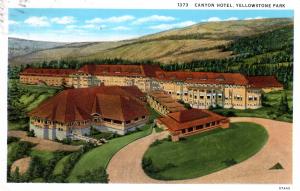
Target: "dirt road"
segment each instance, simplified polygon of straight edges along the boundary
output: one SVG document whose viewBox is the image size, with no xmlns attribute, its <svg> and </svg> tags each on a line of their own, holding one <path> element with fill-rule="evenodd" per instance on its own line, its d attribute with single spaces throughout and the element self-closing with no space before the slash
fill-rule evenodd
<svg viewBox="0 0 300 191">
<path fill-rule="evenodd" d="M 54 151 L 75 151 L 79 149 L 80 147 L 81 146 L 67 145 L 53 141 L 48 140 L 40 138 L 34 137 L 29 137 L 27 136 L 25 131 L 8 131 L 8 136 L 17 137 L 21 138 L 21 140 L 30 142 L 38 145 L 32 148 L 37 150 Z"/>
<path fill-rule="evenodd" d="M 265 127 L 269 135 L 268 143 L 255 155 L 243 162 L 226 169 L 198 178 L 176 181 L 161 181 L 152 179 L 145 174 L 141 166 L 142 156 L 152 142 L 157 139 L 162 138 L 166 136 L 166 132 L 154 133 L 148 136 L 138 140 L 128 145 L 115 154 L 108 166 L 107 170 L 109 175 L 110 183 L 267 183 L 288 184 L 292 183 L 292 123 L 281 122 L 267 119 L 240 117 L 230 118 L 231 122 L 251 122 L 259 124 Z M 283 166 L 284 170 L 268 170 L 278 162 Z"/>
</svg>

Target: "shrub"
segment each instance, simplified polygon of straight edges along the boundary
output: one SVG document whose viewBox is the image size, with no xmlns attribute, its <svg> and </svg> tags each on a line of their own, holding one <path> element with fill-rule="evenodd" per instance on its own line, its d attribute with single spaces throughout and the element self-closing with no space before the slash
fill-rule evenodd
<svg viewBox="0 0 300 191">
<path fill-rule="evenodd" d="M 27 132 L 27 136 L 30 137 L 35 137 L 35 133 L 34 130 L 31 130 Z"/>
<path fill-rule="evenodd" d="M 83 175 L 81 175 L 77 176 L 78 180 L 82 183 L 108 183 L 109 179 L 108 180 L 108 175 L 106 171 L 103 167 L 98 168 L 100 169 L 89 170 L 85 171 Z"/>
<path fill-rule="evenodd" d="M 227 159 L 221 162 L 223 163 L 227 166 L 229 167 L 230 166 L 237 164 L 237 161 L 236 160 L 232 158 L 233 159 Z"/>
<path fill-rule="evenodd" d="M 33 157 L 32 158 L 30 162 L 29 168 L 27 172 L 27 173 L 31 180 L 42 176 L 45 168 L 45 166 L 44 166 L 40 157 L 35 156 Z"/>
<path fill-rule="evenodd" d="M 23 157 L 27 155 L 29 155 L 29 153 L 31 149 L 31 148 L 34 144 L 28 142 L 22 141 L 18 142 L 17 142 L 14 148 L 13 148 L 11 152 L 9 152 L 8 157 L 10 160 L 12 162 Z"/>
<path fill-rule="evenodd" d="M 159 172 L 160 170 L 156 167 L 154 166 L 151 158 L 143 158 L 142 161 L 142 167 L 145 171 L 147 174 L 154 174 Z"/>
<path fill-rule="evenodd" d="M 152 147 L 153 147 L 162 143 L 162 140 L 156 140 L 149 146 Z"/>
<path fill-rule="evenodd" d="M 7 140 L 7 144 L 9 144 L 13 142 L 17 142 L 21 139 L 20 138 L 14 137 L 8 137 Z"/>
</svg>

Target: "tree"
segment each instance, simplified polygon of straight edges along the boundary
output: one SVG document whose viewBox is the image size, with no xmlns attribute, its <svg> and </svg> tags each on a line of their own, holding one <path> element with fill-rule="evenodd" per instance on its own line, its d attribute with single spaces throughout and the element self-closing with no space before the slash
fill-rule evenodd
<svg viewBox="0 0 300 191">
<path fill-rule="evenodd" d="M 281 96 L 280 103 L 278 108 L 278 112 L 281 114 L 284 114 L 289 113 L 289 109 L 287 97 L 286 93 L 284 92 Z"/>
<path fill-rule="evenodd" d="M 100 167 L 100 168 L 92 170 L 88 170 L 82 175 L 80 175 L 77 177 L 80 182 L 83 183 L 108 183 L 109 179 L 108 180 L 108 175 L 106 171 L 103 167 Z"/>
</svg>

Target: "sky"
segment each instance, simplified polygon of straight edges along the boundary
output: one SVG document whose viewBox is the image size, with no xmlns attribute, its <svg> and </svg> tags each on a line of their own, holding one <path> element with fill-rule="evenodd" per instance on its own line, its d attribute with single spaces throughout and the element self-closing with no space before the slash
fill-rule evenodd
<svg viewBox="0 0 300 191">
<path fill-rule="evenodd" d="M 176 28 L 180 28 L 189 26 L 203 22 L 210 22 L 234 20 L 241 20 L 267 18 L 293 18 L 293 11 L 289 10 L 139 10 L 109 9 L 47 9 L 15 8 L 9 10 L 9 36 L 14 37 L 33 40 L 64 42 L 102 41 L 115 41 L 135 38 L 146 35 Z"/>
</svg>

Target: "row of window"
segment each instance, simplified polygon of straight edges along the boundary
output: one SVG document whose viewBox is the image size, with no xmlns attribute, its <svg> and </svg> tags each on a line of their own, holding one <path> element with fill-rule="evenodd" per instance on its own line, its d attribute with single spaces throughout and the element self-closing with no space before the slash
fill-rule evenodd
<svg viewBox="0 0 300 191">
<path fill-rule="evenodd" d="M 181 132 L 182 134 L 191 132 L 203 129 L 203 128 L 207 128 L 217 125 L 218 125 L 221 123 L 218 121 L 214 122 L 213 122 L 200 125 L 193 127 L 188 128 L 186 129 L 182 129 Z"/>
</svg>

